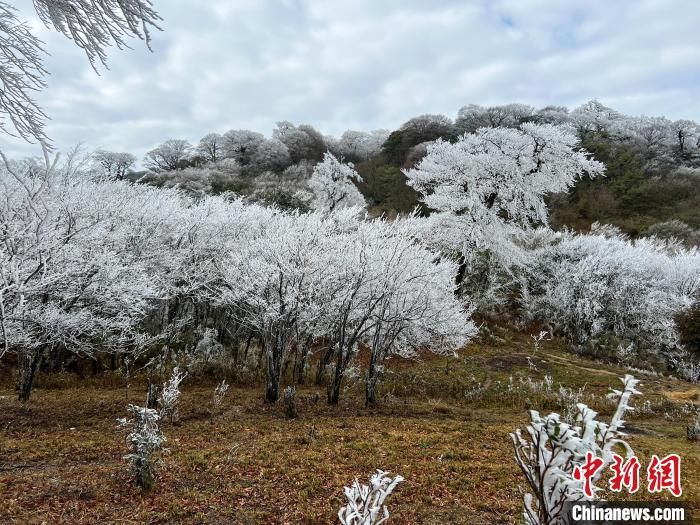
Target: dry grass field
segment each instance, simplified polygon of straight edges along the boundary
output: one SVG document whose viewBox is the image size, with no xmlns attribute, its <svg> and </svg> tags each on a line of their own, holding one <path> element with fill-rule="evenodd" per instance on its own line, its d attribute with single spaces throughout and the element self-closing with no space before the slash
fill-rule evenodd
<svg viewBox="0 0 700 525">
<path fill-rule="evenodd" d="M 534 355 L 527 335 L 500 330 L 498 336 L 464 350 L 458 359 L 434 358 L 391 362 L 378 407 L 365 410 L 361 382 L 349 382 L 338 407 L 326 406 L 322 388 L 308 387 L 298 389 L 299 418 L 287 420 L 282 407 L 262 404 L 262 387 L 233 385 L 220 408 L 212 408 L 214 380 L 188 381 L 183 388 L 180 422 L 164 425 L 168 451 L 161 455 L 157 485 L 146 495 L 130 484 L 124 435 L 117 430 L 116 418 L 125 416 L 126 401 L 142 403 L 146 391 L 141 381 L 133 380 L 128 392 L 114 376 L 80 381 L 65 375 L 40 377 L 33 399 L 25 405 L 16 402 L 9 373 L 0 391 L 0 524 L 199 524 L 336 524 L 336 512 L 343 503 L 342 487 L 358 476 L 363 481 L 377 467 L 407 478 L 387 501 L 392 514 L 389 524 L 520 524 L 521 493 L 525 482 L 515 464 L 508 433 L 527 422 L 526 409 L 560 410 L 559 384 L 582 391 L 582 400 L 609 416 L 611 405 L 603 399 L 609 387 L 617 387 L 624 370 L 580 358 L 563 351 L 560 342 L 548 342 Z M 677 380 L 639 373 L 644 395 L 633 403 L 645 408 L 629 417 L 630 442 L 645 466 L 649 454 L 679 453 L 683 460 L 683 498 L 700 517 L 700 445 L 686 441 L 684 403 L 698 403 L 698 388 Z M 546 374 L 554 378 L 552 391 L 537 386 Z M 636 499 L 651 499 L 640 492 Z"/>
</svg>

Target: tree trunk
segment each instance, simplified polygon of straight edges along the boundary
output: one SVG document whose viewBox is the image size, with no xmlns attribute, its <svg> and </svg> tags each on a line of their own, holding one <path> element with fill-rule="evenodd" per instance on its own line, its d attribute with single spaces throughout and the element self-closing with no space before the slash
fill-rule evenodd
<svg viewBox="0 0 700 525">
<path fill-rule="evenodd" d="M 342 346 L 338 348 L 336 368 L 331 382 L 328 387 L 328 394 L 327 392 L 328 403 L 332 405 L 337 405 L 339 401 L 340 390 L 345 368 L 345 364 L 343 356 Z"/>
<path fill-rule="evenodd" d="M 270 348 L 267 344 L 268 348 L 266 351 L 266 384 L 265 403 L 273 403 L 278 401 L 279 397 L 279 390 L 281 371 L 281 351 L 277 348 Z"/>
<path fill-rule="evenodd" d="M 37 369 L 38 369 L 41 360 L 42 354 L 41 350 L 36 350 L 22 355 L 20 366 L 20 376 L 18 384 L 18 400 L 26 403 L 30 398 Z"/>
<path fill-rule="evenodd" d="M 309 351 L 308 346 L 304 345 L 301 351 L 298 362 L 297 361 L 295 372 L 295 381 L 297 385 L 304 385 L 305 381 L 305 372 L 307 359 Z"/>
<path fill-rule="evenodd" d="M 379 380 L 379 369 L 377 365 L 377 360 L 375 356 L 375 352 L 372 352 L 371 354 L 366 385 L 366 395 L 365 406 L 368 407 L 376 403 L 376 393 Z"/>
<path fill-rule="evenodd" d="M 467 266 L 466 259 L 464 256 L 460 256 L 458 270 L 455 279 L 456 288 L 455 289 L 455 293 L 458 297 L 462 295 L 462 290 L 464 281 L 466 276 Z"/>
<path fill-rule="evenodd" d="M 154 409 L 159 409 L 159 400 L 161 393 L 161 386 L 156 384 L 149 381 L 147 393 L 147 397 L 146 404 L 147 408 Z"/>
<path fill-rule="evenodd" d="M 317 371 L 315 380 L 315 384 L 318 386 L 322 385 L 324 373 L 326 368 L 330 362 L 332 358 L 333 354 L 333 346 L 330 346 L 320 358 Z"/>
</svg>

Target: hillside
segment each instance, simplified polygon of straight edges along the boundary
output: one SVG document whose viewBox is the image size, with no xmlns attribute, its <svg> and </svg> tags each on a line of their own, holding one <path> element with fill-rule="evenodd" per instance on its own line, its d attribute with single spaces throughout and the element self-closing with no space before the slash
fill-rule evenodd
<svg viewBox="0 0 700 525">
<path fill-rule="evenodd" d="M 324 404 L 324 390 L 306 386 L 298 390 L 300 416 L 288 421 L 280 405 L 263 405 L 258 388 L 234 386 L 219 410 L 211 408 L 212 383 L 193 377 L 184 385 L 180 424 L 165 427 L 168 450 L 159 466 L 160 482 L 149 495 L 128 484 L 129 473 L 123 460 L 124 436 L 114 426 L 127 401 L 140 402 L 146 391 L 142 378 L 133 379 L 127 392 L 124 377 L 108 375 L 78 381 L 70 373 L 41 376 L 34 398 L 27 405 L 16 402 L 8 376 L 0 389 L 0 426 L 4 434 L 0 452 L 0 520 L 4 523 L 85 524 L 103 522 L 168 524 L 209 523 L 330 524 L 342 502 L 342 487 L 356 477 L 363 479 L 378 467 L 407 478 L 387 501 L 394 524 L 520 524 L 520 492 L 526 485 L 515 465 L 509 433 L 526 423 L 526 409 L 561 410 L 575 397 L 609 417 L 611 406 L 604 398 L 610 387 L 617 388 L 624 369 L 583 359 L 569 353 L 561 340 L 546 341 L 535 353 L 529 335 L 493 324 L 481 339 L 452 359 L 426 356 L 418 362 L 393 359 L 378 408 L 362 409 L 363 382 L 349 381 L 344 400 L 338 408 Z M 676 379 L 640 373 L 643 395 L 632 402 L 639 410 L 629 418 L 630 443 L 645 466 L 650 454 L 679 453 L 683 459 L 683 498 L 698 515 L 700 511 L 700 448 L 685 439 L 685 426 L 690 417 L 689 403 L 698 401 L 700 389 Z M 546 386 L 545 375 L 553 378 L 551 392 Z M 648 500 L 650 495 L 641 493 L 637 499 Z M 560 395 L 560 385 L 571 390 Z"/>
</svg>

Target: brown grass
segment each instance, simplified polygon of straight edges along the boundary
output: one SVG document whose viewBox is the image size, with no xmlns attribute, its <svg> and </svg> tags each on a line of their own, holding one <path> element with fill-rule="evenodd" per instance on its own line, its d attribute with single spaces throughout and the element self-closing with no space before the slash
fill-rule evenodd
<svg viewBox="0 0 700 525">
<path fill-rule="evenodd" d="M 57 388 L 39 388 L 26 406 L 15 401 L 9 382 L 0 391 L 0 524 L 194 523 L 239 524 L 336 524 L 336 512 L 343 502 L 342 487 L 356 477 L 365 480 L 376 467 L 403 475 L 407 479 L 387 501 L 392 513 L 391 524 L 519 524 L 523 480 L 513 461 L 508 433 L 526 421 L 525 405 L 551 404 L 553 400 L 533 392 L 524 398 L 504 396 L 502 387 L 512 376 L 553 374 L 555 382 L 584 388 L 593 400 L 616 383 L 613 375 L 596 373 L 602 366 L 561 352 L 553 341 L 534 358 L 538 371 L 530 370 L 520 357 L 527 349 L 527 339 L 516 335 L 496 346 L 474 345 L 457 360 L 430 359 L 420 362 L 391 362 L 381 405 L 374 409 L 363 409 L 361 384 L 350 385 L 340 406 L 325 406 L 323 392 L 312 388 L 298 389 L 299 418 L 286 420 L 282 406 L 263 405 L 260 388 L 231 388 L 221 408 L 213 414 L 211 399 L 214 386 L 190 383 L 184 389 L 180 424 L 164 427 L 169 451 L 162 456 L 157 485 L 150 494 L 142 494 L 132 484 L 123 456 L 126 452 L 124 436 L 116 431 L 116 418 L 125 416 L 125 391 L 112 379 L 101 386 L 94 381 Z M 644 463 L 649 454 L 680 453 L 683 459 L 684 498 L 700 515 L 700 453 L 698 445 L 685 441 L 683 417 L 668 421 L 661 413 L 630 418 L 634 433 L 630 441 Z M 676 380 L 644 376 L 643 392 L 661 407 L 669 392 L 691 392 L 690 386 Z M 131 402 L 142 402 L 143 388 L 131 385 Z M 486 386 L 468 399 L 463 395 L 479 383 Z M 315 403 L 310 394 L 320 392 L 321 402 Z M 618 375 L 622 370 L 605 366 L 605 370 Z"/>
</svg>

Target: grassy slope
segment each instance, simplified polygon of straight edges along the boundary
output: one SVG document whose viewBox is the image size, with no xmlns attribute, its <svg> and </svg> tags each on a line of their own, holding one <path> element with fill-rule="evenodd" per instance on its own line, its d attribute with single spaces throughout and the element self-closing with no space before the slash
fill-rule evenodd
<svg viewBox="0 0 700 525">
<path fill-rule="evenodd" d="M 541 379 L 546 372 L 553 376 L 555 384 L 584 388 L 584 400 L 608 415 L 611 407 L 601 399 L 609 386 L 616 386 L 623 370 L 580 359 L 562 351 L 558 342 L 548 342 L 531 360 L 537 371 L 526 360 L 533 354 L 526 335 L 498 329 L 486 341 L 471 346 L 457 359 L 432 358 L 421 362 L 391 362 L 381 405 L 369 411 L 362 407 L 362 384 L 350 384 L 339 408 L 313 401 L 314 388 L 300 390 L 300 418 L 286 421 L 280 408 L 262 405 L 259 388 L 232 388 L 219 412 L 211 414 L 212 386 L 188 385 L 184 390 L 181 423 L 165 429 L 170 450 L 163 458 L 158 486 L 145 496 L 129 485 L 123 437 L 115 431 L 115 418 L 125 415 L 125 390 L 117 385 L 73 384 L 59 388 L 57 378 L 48 378 L 27 406 L 18 404 L 8 383 L 0 389 L 0 523 L 290 523 L 332 523 L 342 500 L 342 486 L 357 476 L 364 480 L 375 467 L 402 474 L 407 480 L 388 501 L 394 524 L 474 524 L 519 523 L 521 476 L 514 463 L 508 433 L 526 422 L 525 408 L 557 409 L 556 396 L 522 387 L 520 378 Z M 648 454 L 680 453 L 683 459 L 684 497 L 700 516 L 700 447 L 685 440 L 685 416 L 676 408 L 681 400 L 698 400 L 699 389 L 675 380 L 642 375 L 645 396 L 656 413 L 630 416 L 631 442 L 646 467 Z M 144 388 L 131 385 L 130 401 L 140 402 Z M 675 414 L 670 421 L 662 415 L 665 411 Z"/>
</svg>

